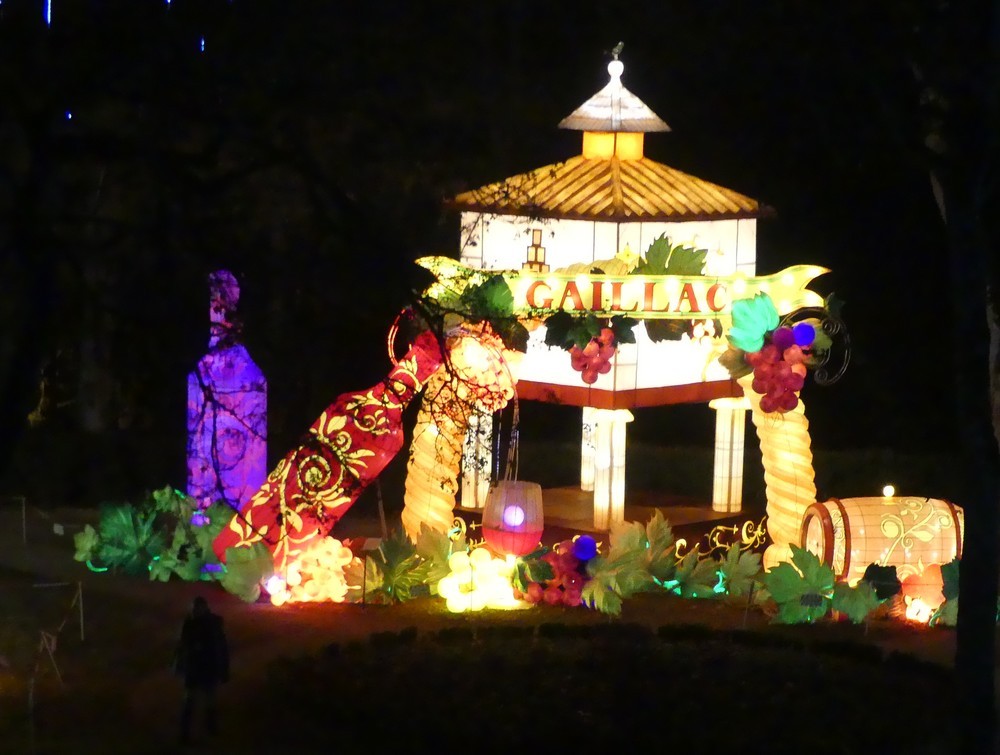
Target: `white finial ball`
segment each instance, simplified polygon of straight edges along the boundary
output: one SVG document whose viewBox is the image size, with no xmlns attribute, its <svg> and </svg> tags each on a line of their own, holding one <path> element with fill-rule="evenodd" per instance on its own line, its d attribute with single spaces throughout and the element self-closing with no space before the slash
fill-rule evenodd
<svg viewBox="0 0 1000 755">
<path fill-rule="evenodd" d="M 611 77 L 618 78 L 622 75 L 624 68 L 623 63 L 619 60 L 616 59 L 609 62 L 607 69 Z"/>
</svg>

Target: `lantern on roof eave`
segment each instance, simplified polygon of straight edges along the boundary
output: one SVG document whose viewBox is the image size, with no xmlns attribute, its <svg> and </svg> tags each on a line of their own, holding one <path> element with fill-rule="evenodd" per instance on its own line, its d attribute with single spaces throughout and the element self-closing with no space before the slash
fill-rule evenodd
<svg viewBox="0 0 1000 755">
<path fill-rule="evenodd" d="M 492 549 L 506 555 L 522 556 L 535 550 L 542 536 L 544 520 L 543 515 L 542 490 L 539 484 L 525 481 L 503 480 L 498 482 L 490 489 L 483 512 L 482 526 L 484 538 Z"/>
</svg>

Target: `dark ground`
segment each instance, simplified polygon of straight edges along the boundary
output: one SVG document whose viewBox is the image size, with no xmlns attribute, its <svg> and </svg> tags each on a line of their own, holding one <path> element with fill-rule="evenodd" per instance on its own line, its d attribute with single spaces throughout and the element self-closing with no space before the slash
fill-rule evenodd
<svg viewBox="0 0 1000 755">
<path fill-rule="evenodd" d="M 59 637 L 56 658 L 66 686 L 60 687 L 47 661 L 42 662 L 35 713 L 36 752 L 173 753 L 181 684 L 167 669 L 182 617 L 194 595 L 205 594 L 225 620 L 233 652 L 233 679 L 221 692 L 225 737 L 195 752 L 324 752 L 335 746 L 350 751 L 393 752 L 399 731 L 417 752 L 438 750 L 442 744 L 484 740 L 483 749 L 557 742 L 585 753 L 612 746 L 674 746 L 683 741 L 755 752 L 951 752 L 955 722 L 950 669 L 955 632 L 877 620 L 869 628 L 830 622 L 804 627 L 774 627 L 762 612 L 728 604 L 648 595 L 627 601 L 621 618 L 612 620 L 584 609 L 546 608 L 465 616 L 449 615 L 438 600 L 420 599 L 395 607 L 246 605 L 213 585 L 150 582 L 88 571 L 72 560 L 71 533 L 94 514 L 71 509 L 45 512 L 66 526 L 66 536 L 53 535 L 50 521 L 31 511 L 28 548 L 21 543 L 20 512 L 7 507 L 3 510 L 2 567 L 7 652 L 16 673 L 2 676 L 4 740 L 18 753 L 28 752 L 25 675 L 32 665 L 37 632 L 71 616 Z M 75 613 L 67 614 L 70 588 L 31 589 L 32 583 L 65 580 L 84 584 L 86 642 L 79 639 Z M 378 527 L 369 516 L 344 523 L 343 537 Z"/>
</svg>

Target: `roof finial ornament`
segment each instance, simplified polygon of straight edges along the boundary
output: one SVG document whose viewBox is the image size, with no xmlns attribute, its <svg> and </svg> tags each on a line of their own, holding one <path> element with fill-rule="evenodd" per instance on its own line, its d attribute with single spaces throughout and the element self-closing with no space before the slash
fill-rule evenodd
<svg viewBox="0 0 1000 755">
<path fill-rule="evenodd" d="M 624 65 L 619 58 L 624 46 L 624 41 L 619 41 L 611 50 L 612 59 L 609 63 L 607 67 L 608 72 L 613 82 L 618 82 L 620 87 L 620 78 L 624 69 Z"/>
</svg>

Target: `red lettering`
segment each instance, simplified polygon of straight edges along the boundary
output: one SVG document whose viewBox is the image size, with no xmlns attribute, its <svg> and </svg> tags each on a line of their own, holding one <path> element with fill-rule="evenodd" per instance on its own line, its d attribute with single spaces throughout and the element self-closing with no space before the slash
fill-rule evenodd
<svg viewBox="0 0 1000 755">
<path fill-rule="evenodd" d="M 566 284 L 563 295 L 558 307 L 560 309 L 565 309 L 567 299 L 572 299 L 575 311 L 583 310 L 584 306 L 576 283 L 571 281 Z"/>
<path fill-rule="evenodd" d="M 677 303 L 676 311 L 681 313 L 683 303 L 686 301 L 689 307 L 689 312 L 694 313 L 699 313 L 700 311 L 692 283 L 685 283 L 683 287 Z"/>
<path fill-rule="evenodd" d="M 622 311 L 633 312 L 638 309 L 638 302 L 635 303 L 631 309 L 623 309 L 621 302 L 621 298 L 623 282 L 611 282 L 612 294 L 612 303 L 610 309 L 612 311 Z"/>
<path fill-rule="evenodd" d="M 654 309 L 654 298 L 655 282 L 646 282 L 644 285 L 644 297 L 643 312 L 664 312 L 669 311 L 669 305 L 661 309 Z"/>
<path fill-rule="evenodd" d="M 526 293 L 526 301 L 528 306 L 532 308 L 538 308 L 547 309 L 551 307 L 552 303 L 552 298 L 548 297 L 540 303 L 535 300 L 536 293 L 539 287 L 544 286 L 548 289 L 551 289 L 545 281 L 536 281 L 531 283 Z"/>
<path fill-rule="evenodd" d="M 602 310 L 603 306 L 603 298 L 602 293 L 603 281 L 592 281 L 592 301 L 591 310 L 596 312 Z"/>
<path fill-rule="evenodd" d="M 715 296 L 721 291 L 725 297 L 727 292 L 722 283 L 715 283 L 708 290 L 706 296 L 707 305 L 711 311 L 716 312 L 722 311 L 725 307 L 727 303 L 717 304 Z"/>
</svg>

